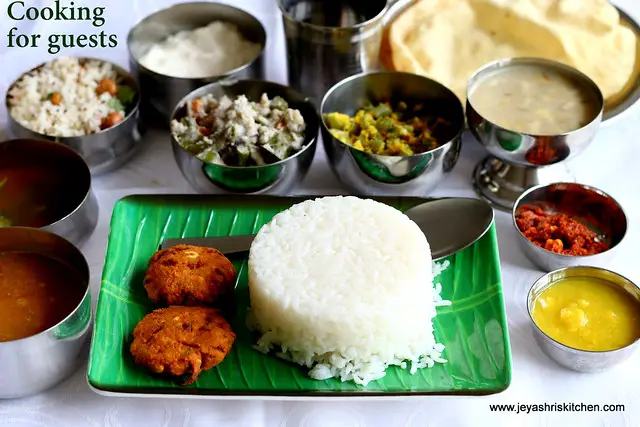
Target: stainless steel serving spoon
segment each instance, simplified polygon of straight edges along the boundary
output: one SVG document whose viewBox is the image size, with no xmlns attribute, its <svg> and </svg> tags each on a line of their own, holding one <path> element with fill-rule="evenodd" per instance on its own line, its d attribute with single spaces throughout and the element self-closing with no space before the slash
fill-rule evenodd
<svg viewBox="0 0 640 427">
<path fill-rule="evenodd" d="M 471 245 L 484 235 L 490 227 L 494 218 L 494 212 L 490 205 L 483 200 L 471 198 L 443 198 L 429 201 L 408 209 L 405 214 L 419 226 L 429 241 L 434 261 L 447 257 Z M 179 244 L 183 244 L 215 248 L 227 255 L 245 252 L 249 250 L 255 235 L 238 236 L 168 239 L 164 240 L 161 244 L 160 249 L 166 249 Z"/>
<path fill-rule="evenodd" d="M 494 212 L 491 206 L 483 200 L 472 198 L 442 198 L 426 202 L 409 209 L 404 213 L 420 227 L 430 244 L 433 261 L 442 259 L 466 248 L 474 243 L 486 233 L 492 224 L 494 217 Z"/>
</svg>

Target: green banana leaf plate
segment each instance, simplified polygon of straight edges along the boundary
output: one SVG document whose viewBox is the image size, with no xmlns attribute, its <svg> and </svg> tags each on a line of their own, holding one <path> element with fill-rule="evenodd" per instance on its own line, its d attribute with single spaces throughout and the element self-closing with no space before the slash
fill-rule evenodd
<svg viewBox="0 0 640 427">
<path fill-rule="evenodd" d="M 117 202 L 114 207 L 90 353 L 88 380 L 94 390 L 103 394 L 196 396 L 213 398 L 230 397 L 298 398 L 315 397 L 441 395 L 483 395 L 501 392 L 509 386 L 511 379 L 511 356 L 501 278 L 495 225 L 473 245 L 449 257 L 450 265 L 436 280 L 442 284 L 442 298 L 452 301 L 452 305 L 439 307 L 434 323 L 436 339 L 445 345 L 443 356 L 448 362 L 410 374 L 408 369 L 390 367 L 384 377 L 364 387 L 334 379 L 319 381 L 309 379 L 304 368 L 252 349 L 253 337 L 245 326 L 245 316 L 249 301 L 246 258 L 232 259 L 238 272 L 236 300 L 236 315 L 231 324 L 237 336 L 233 349 L 220 365 L 203 373 L 195 383 L 185 387 L 169 379 L 153 376 L 135 365 L 129 353 L 130 337 L 137 322 L 155 308 L 145 295 L 143 280 L 148 261 L 165 238 L 224 236 L 255 233 L 277 213 L 309 197 L 140 195 L 127 197 Z M 375 198 L 403 211 L 428 200 L 417 198 Z"/>
</svg>

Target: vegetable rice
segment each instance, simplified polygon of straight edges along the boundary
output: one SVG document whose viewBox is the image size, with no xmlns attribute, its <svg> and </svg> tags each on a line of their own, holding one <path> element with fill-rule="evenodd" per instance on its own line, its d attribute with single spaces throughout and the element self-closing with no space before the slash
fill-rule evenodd
<svg viewBox="0 0 640 427">
<path fill-rule="evenodd" d="M 22 126 L 32 131 L 49 136 L 64 137 L 81 136 L 98 132 L 119 123 L 125 117 L 127 104 L 133 101 L 135 93 L 131 87 L 116 84 L 118 77 L 117 72 L 112 65 L 107 62 L 95 60 L 84 60 L 68 57 L 60 57 L 22 76 L 10 89 L 8 93 L 10 114 Z M 105 82 L 109 83 L 109 88 L 101 88 Z"/>
</svg>

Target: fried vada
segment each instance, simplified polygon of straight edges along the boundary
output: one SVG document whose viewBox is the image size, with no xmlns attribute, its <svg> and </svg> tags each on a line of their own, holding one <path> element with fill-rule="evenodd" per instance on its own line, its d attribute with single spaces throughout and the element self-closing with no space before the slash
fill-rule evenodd
<svg viewBox="0 0 640 427">
<path fill-rule="evenodd" d="M 130 351 L 136 364 L 146 368 L 153 373 L 174 376 L 190 375 L 182 385 L 189 385 L 196 381 L 201 372 L 212 368 L 222 362 L 231 349 L 235 339 L 235 335 L 227 321 L 220 315 L 218 310 L 208 307 L 175 306 L 156 310 L 145 316 L 134 329 Z"/>
<path fill-rule="evenodd" d="M 157 304 L 164 305 L 185 305 L 189 306 L 200 305 L 207 305 L 225 310 L 231 309 L 236 277 L 236 272 L 232 263 L 219 251 L 215 249 L 188 245 L 179 245 L 156 252 L 150 259 L 144 282 L 145 289 L 150 300 Z"/>
</svg>

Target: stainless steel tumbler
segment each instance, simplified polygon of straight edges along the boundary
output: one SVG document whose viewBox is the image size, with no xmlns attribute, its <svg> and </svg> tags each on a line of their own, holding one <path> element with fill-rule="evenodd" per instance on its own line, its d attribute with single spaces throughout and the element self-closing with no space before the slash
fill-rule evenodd
<svg viewBox="0 0 640 427">
<path fill-rule="evenodd" d="M 344 78 L 361 72 L 374 70 L 379 67 L 379 53 L 383 30 L 383 19 L 388 7 L 387 0 L 370 0 L 366 1 L 354 0 L 277 0 L 282 14 L 286 40 L 289 86 L 311 97 L 314 104 L 318 107 L 323 96 L 330 87 Z"/>
</svg>

